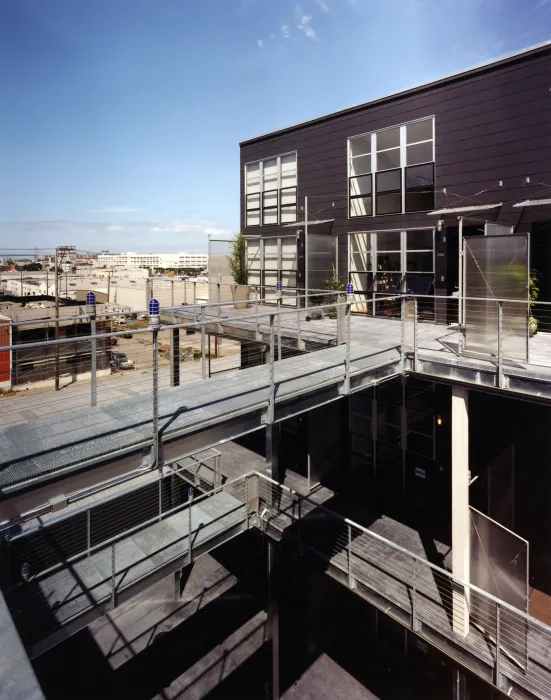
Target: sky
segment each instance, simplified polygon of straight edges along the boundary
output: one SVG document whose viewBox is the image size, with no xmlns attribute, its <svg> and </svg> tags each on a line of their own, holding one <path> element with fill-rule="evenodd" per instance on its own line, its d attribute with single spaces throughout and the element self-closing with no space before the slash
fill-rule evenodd
<svg viewBox="0 0 551 700">
<path fill-rule="evenodd" d="M 466 69 L 478 63 L 551 39 L 551 0 L 303 0 L 299 3 L 289 0 L 0 0 L 0 254 L 7 249 L 75 245 L 84 251 L 207 252 L 208 233 L 224 237 L 239 230 L 239 141 Z"/>
</svg>

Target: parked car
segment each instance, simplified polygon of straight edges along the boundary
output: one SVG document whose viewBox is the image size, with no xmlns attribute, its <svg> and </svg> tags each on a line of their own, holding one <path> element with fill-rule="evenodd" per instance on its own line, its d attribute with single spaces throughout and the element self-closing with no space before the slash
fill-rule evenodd
<svg viewBox="0 0 551 700">
<path fill-rule="evenodd" d="M 112 368 L 119 369 L 133 369 L 135 365 L 134 361 L 128 358 L 125 353 L 117 352 L 113 352 L 110 357 L 109 363 Z"/>
<path fill-rule="evenodd" d="M 127 339 L 132 339 L 133 336 L 132 333 L 125 333 L 121 335 L 122 338 Z"/>
<path fill-rule="evenodd" d="M 106 346 L 113 346 L 117 345 L 118 341 L 119 340 L 115 337 L 109 337 L 105 339 Z"/>
</svg>

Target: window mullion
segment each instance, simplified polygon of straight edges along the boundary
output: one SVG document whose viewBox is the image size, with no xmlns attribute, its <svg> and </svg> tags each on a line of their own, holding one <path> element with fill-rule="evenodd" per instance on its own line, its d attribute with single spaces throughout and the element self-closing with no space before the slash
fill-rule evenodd
<svg viewBox="0 0 551 700">
<path fill-rule="evenodd" d="M 401 210 L 403 214 L 405 211 L 405 189 L 406 183 L 405 174 L 406 152 L 406 126 L 402 125 L 400 128 L 400 150 L 401 172 Z"/>
<path fill-rule="evenodd" d="M 376 133 L 371 133 L 371 165 L 372 187 L 372 215 L 376 217 L 376 179 L 375 175 L 376 171 Z"/>
</svg>

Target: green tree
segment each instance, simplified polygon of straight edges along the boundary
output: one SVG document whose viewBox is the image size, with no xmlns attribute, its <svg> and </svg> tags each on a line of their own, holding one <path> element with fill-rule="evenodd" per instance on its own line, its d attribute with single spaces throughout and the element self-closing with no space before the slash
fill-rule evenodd
<svg viewBox="0 0 551 700">
<path fill-rule="evenodd" d="M 226 256 L 232 276 L 236 284 L 243 285 L 247 285 L 249 277 L 249 269 L 247 265 L 247 260 L 246 241 L 245 236 L 240 232 L 230 244 L 232 250 L 231 255 Z"/>
</svg>

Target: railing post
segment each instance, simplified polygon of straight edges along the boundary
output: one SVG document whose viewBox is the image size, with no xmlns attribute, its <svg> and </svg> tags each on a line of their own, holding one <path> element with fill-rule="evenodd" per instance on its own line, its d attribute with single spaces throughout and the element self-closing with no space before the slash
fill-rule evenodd
<svg viewBox="0 0 551 700">
<path fill-rule="evenodd" d="M 344 303 L 346 298 L 343 294 L 336 294 L 337 314 L 337 344 L 342 345 L 346 336 L 345 323 L 346 318 L 345 309 Z"/>
<path fill-rule="evenodd" d="M 149 325 L 153 336 L 152 340 L 153 356 L 152 360 L 153 400 L 153 438 L 155 453 L 155 462 L 157 466 L 161 463 L 160 453 L 159 434 L 158 378 L 158 331 L 160 327 L 159 302 L 152 298 L 149 302 Z"/>
<path fill-rule="evenodd" d="M 347 523 L 348 545 L 347 544 L 348 576 L 348 587 L 352 590 L 355 586 L 354 579 L 352 573 L 352 538 L 351 527 L 350 523 Z"/>
<path fill-rule="evenodd" d="M 91 537 L 91 512 L 90 507 L 87 511 L 87 556 L 90 557 Z"/>
<path fill-rule="evenodd" d="M 217 332 L 222 334 L 221 319 L 221 283 L 220 279 L 221 277 L 219 273 L 218 277 L 217 288 L 217 298 L 218 314 L 217 312 L 218 321 Z"/>
<path fill-rule="evenodd" d="M 187 281 L 188 280 L 184 279 L 184 305 L 187 305 Z"/>
<path fill-rule="evenodd" d="M 171 298 L 172 318 L 172 323 L 175 323 L 176 321 L 174 306 L 174 281 L 172 278 L 171 283 Z"/>
<path fill-rule="evenodd" d="M 115 575 L 116 569 L 116 555 L 115 548 L 117 543 L 113 542 L 111 548 L 111 565 L 112 569 L 111 590 L 111 610 L 114 610 L 116 606 L 116 579 Z"/>
<path fill-rule="evenodd" d="M 97 406 L 97 341 L 95 337 L 97 332 L 96 315 L 96 300 L 94 292 L 89 292 L 86 296 L 86 309 L 90 315 L 90 330 L 92 338 L 91 343 L 91 396 L 90 398 L 91 406 Z"/>
<path fill-rule="evenodd" d="M 413 369 L 416 373 L 418 370 L 417 354 L 418 344 L 417 332 L 418 330 L 418 301 L 416 297 L 413 300 L 413 363 Z"/>
<path fill-rule="evenodd" d="M 411 628 L 414 632 L 418 630 L 416 615 L 416 604 L 417 584 L 416 577 L 417 579 L 416 564 L 417 559 L 413 558 L 413 573 L 412 588 L 411 605 L 412 609 L 411 616 Z"/>
<path fill-rule="evenodd" d="M 497 688 L 501 687 L 500 657 L 500 607 L 499 602 L 496 601 L 496 632 L 495 636 L 496 642 L 495 665 L 494 670 L 494 683 Z"/>
<path fill-rule="evenodd" d="M 347 291 L 347 300 L 345 309 L 346 313 L 346 338 L 345 361 L 345 370 L 344 393 L 345 395 L 350 393 L 350 372 L 351 350 L 351 307 L 353 296 L 352 284 L 349 284 Z"/>
<path fill-rule="evenodd" d="M 196 288 L 197 282 L 195 281 L 193 281 L 193 303 L 195 306 L 197 297 L 196 291 Z"/>
<path fill-rule="evenodd" d="M 201 308 L 201 352 L 202 374 L 202 378 L 205 379 L 206 377 L 206 338 L 205 315 L 205 308 L 204 304 Z"/>
<path fill-rule="evenodd" d="M 188 564 L 192 564 L 192 509 L 193 493 L 193 487 L 189 487 L 188 492 L 188 555 Z"/>
<path fill-rule="evenodd" d="M 159 465 L 159 481 L 158 493 L 159 515 L 159 521 L 161 521 L 162 517 L 162 490 L 163 470 L 162 465 Z"/>
<path fill-rule="evenodd" d="M 281 305 L 282 289 L 282 285 L 281 281 L 277 281 L 276 285 L 277 307 L 277 317 L 278 321 L 277 325 L 278 331 L 278 361 L 282 360 L 281 335 Z"/>
<path fill-rule="evenodd" d="M 270 313 L 269 320 L 270 318 L 270 365 L 269 369 L 270 385 L 268 420 L 270 424 L 274 422 L 275 414 L 275 357 L 274 359 L 275 351 L 275 340 L 274 317 L 273 313 Z"/>
<path fill-rule="evenodd" d="M 296 300 L 297 306 L 297 349 L 302 350 L 303 348 L 301 334 L 301 323 L 300 319 L 301 305 L 301 301 L 298 295 Z"/>
<path fill-rule="evenodd" d="M 503 385 L 502 351 L 503 322 L 503 311 L 502 302 L 501 300 L 497 302 L 498 304 L 498 327 L 497 350 L 497 384 L 500 389 Z"/>
</svg>

